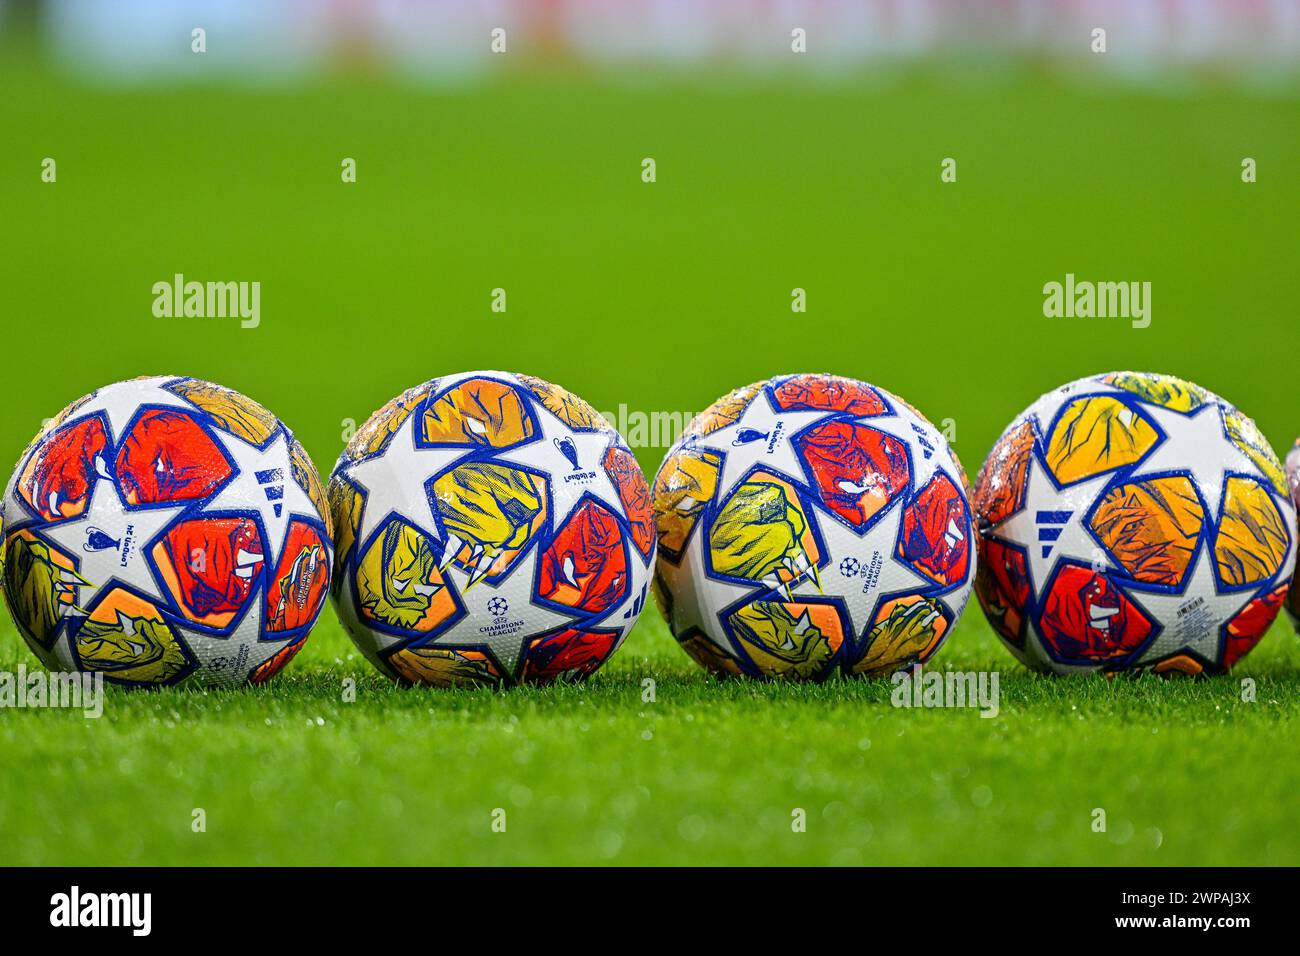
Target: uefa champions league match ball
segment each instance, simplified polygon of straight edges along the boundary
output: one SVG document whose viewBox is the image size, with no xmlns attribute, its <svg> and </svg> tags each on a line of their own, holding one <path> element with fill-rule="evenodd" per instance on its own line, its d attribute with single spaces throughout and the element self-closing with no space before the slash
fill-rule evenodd
<svg viewBox="0 0 1300 956">
<path fill-rule="evenodd" d="M 821 680 L 835 673 L 878 677 L 927 661 L 953 628 L 970 594 L 975 566 L 974 530 L 962 468 L 944 436 L 913 407 L 885 390 L 850 379 L 816 373 L 777 377 L 732 391 L 696 417 L 666 456 L 653 486 L 659 560 L 654 591 L 675 638 L 694 661 L 716 674 L 768 679 Z"/>
<path fill-rule="evenodd" d="M 584 680 L 608 660 L 631 630 L 645 604 L 654 556 L 654 532 L 648 485 L 636 459 L 615 430 L 589 404 L 563 388 L 530 375 L 477 371 L 439 378 L 405 392 L 376 412 L 357 432 L 338 461 L 328 487 L 338 544 L 333 597 L 341 619 L 359 649 L 380 671 L 401 682 L 443 686 L 502 685 Z"/>
<path fill-rule="evenodd" d="M 332 565 L 331 536 L 324 492 L 313 463 L 290 431 L 271 412 L 237 392 L 193 378 L 155 376 L 108 385 L 74 402 L 49 421 L 23 453 L 6 487 L 3 504 L 3 583 L 11 614 L 29 647 L 50 670 L 92 672 L 120 686 L 161 686 L 187 681 L 207 685 L 261 683 L 280 671 L 303 645 L 325 602 Z"/>
<path fill-rule="evenodd" d="M 980 566 L 976 590 L 989 621 L 1013 654 L 1032 668 L 1060 673 L 1146 669 L 1190 673 L 1225 672 L 1260 640 L 1280 611 L 1296 561 L 1296 509 L 1280 462 L 1251 419 L 1225 400 L 1192 383 L 1166 375 L 1118 372 L 1079 380 L 1041 397 L 1011 424 L 994 447 L 978 477 L 973 499 L 979 527 Z"/>
</svg>

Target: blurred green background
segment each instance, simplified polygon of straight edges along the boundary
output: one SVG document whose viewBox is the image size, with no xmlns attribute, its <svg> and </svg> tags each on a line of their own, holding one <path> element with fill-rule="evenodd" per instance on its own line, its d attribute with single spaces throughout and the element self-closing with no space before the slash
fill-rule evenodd
<svg viewBox="0 0 1300 956">
<path fill-rule="evenodd" d="M 786 371 L 829 371 L 861 378 L 903 395 L 933 420 L 955 419 L 956 447 L 972 474 L 1003 427 L 1038 394 L 1083 375 L 1118 369 L 1166 371 L 1189 378 L 1239 404 L 1283 450 L 1300 434 L 1295 226 L 1300 200 L 1300 100 L 1205 91 L 1195 97 L 1071 87 L 1033 73 L 989 83 L 974 64 L 965 75 L 916 70 L 826 88 L 787 76 L 733 90 L 706 74 L 640 87 L 574 74 L 508 79 L 458 92 L 418 90 L 372 78 L 253 93 L 205 88 L 98 90 L 26 70 L 3 74 L 0 198 L 8 236 L 1 287 L 9 331 L 1 452 L 13 460 L 44 419 L 97 385 L 147 372 L 197 375 L 245 392 L 281 415 L 327 472 L 342 446 L 342 420 L 364 418 L 402 389 L 446 372 L 484 367 L 528 371 L 569 387 L 602 409 L 699 410 L 733 387 Z M 234 320 L 153 318 L 151 286 L 180 272 L 188 278 L 262 282 L 262 326 L 245 330 Z M 1070 272 L 1082 279 L 1152 282 L 1152 326 L 1136 330 L 1122 319 L 1044 319 L 1042 286 Z M 357 159 L 358 183 L 340 182 L 342 158 Z M 1257 159 L 1259 182 L 1241 183 L 1240 161 Z M 940 183 L 942 158 L 957 159 L 958 182 Z M 807 289 L 808 312 L 791 313 L 792 288 Z M 57 160 L 58 183 L 42 184 L 40 161 Z M 656 159 L 658 182 L 641 183 L 642 158 Z M 492 288 L 508 292 L 507 313 L 490 311 Z M 652 472 L 663 450 L 639 449 L 642 464 Z"/>
<path fill-rule="evenodd" d="M 955 426 L 955 447 L 972 476 L 1000 430 L 1039 393 L 1083 375 L 1117 369 L 1164 370 L 1196 381 L 1243 407 L 1281 450 L 1300 433 L 1295 211 L 1300 208 L 1300 93 L 1204 82 L 1189 89 L 1074 82 L 1031 62 L 911 63 L 824 80 L 786 71 L 741 79 L 711 68 L 631 78 L 566 66 L 435 88 L 352 72 L 261 89 L 206 82 L 96 85 L 11 42 L 0 47 L 0 215 L 6 240 L 0 266 L 6 355 L 0 457 L 12 462 L 45 418 L 95 386 L 146 373 L 198 375 L 248 393 L 283 417 L 328 474 L 345 431 L 406 386 L 469 367 L 523 370 L 563 384 L 603 409 L 695 412 L 734 386 L 788 371 L 828 371 L 872 381 Z M 354 653 L 329 609 L 304 651 L 272 686 L 236 693 L 112 694 L 101 721 L 53 711 L 0 711 L 0 863 L 1227 863 L 1300 864 L 1292 807 L 1300 772 L 1289 753 L 1300 722 L 1300 642 L 1282 622 L 1230 679 L 1053 681 L 1029 676 L 999 647 L 974 603 L 935 665 L 1002 669 L 1003 714 L 892 709 L 888 684 L 836 683 L 817 688 L 714 685 L 677 650 L 653 607 L 611 665 L 585 687 L 492 694 L 393 690 Z M 1070 272 L 1082 279 L 1151 281 L 1153 324 L 1043 318 L 1042 286 Z M 180 272 L 190 279 L 262 282 L 261 327 L 243 331 L 235 320 L 153 318 L 151 286 Z M 0 668 L 36 665 L 7 621 L 0 630 Z M 1258 703 L 1241 703 L 1240 676 L 1259 679 Z M 1107 808 L 1110 833 L 1091 832 L 1092 808 Z M 957 183 L 940 183 L 942 158 L 957 159 Z M 508 809 L 508 833 L 489 831 L 495 807 Z M 807 289 L 807 313 L 790 312 L 792 288 Z M 358 182 L 340 182 L 342 158 L 356 158 Z M 360 682 L 356 704 L 339 700 L 344 678 Z M 1241 182 L 1242 158 L 1258 161 L 1258 183 Z M 794 807 L 808 810 L 808 832 L 790 832 Z M 57 160 L 58 183 L 41 183 L 43 158 Z M 641 182 L 642 158 L 657 160 L 657 183 Z M 506 314 L 489 310 L 494 287 L 508 293 Z M 206 808 L 208 832 L 191 832 L 194 807 Z M 651 475 L 664 449 L 638 448 Z M 656 702 L 641 699 L 644 678 L 658 681 Z"/>
</svg>

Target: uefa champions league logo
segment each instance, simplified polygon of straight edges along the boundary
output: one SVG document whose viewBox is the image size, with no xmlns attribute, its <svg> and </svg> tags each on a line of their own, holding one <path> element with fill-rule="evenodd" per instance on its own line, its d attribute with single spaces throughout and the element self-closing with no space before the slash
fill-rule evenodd
<svg viewBox="0 0 1300 956">
<path fill-rule="evenodd" d="M 773 429 L 765 432 L 754 428 L 740 428 L 731 443 L 733 447 L 743 447 L 762 441 L 766 446 L 765 453 L 771 455 L 774 451 L 785 430 L 785 421 L 777 421 Z"/>
<path fill-rule="evenodd" d="M 554 445 L 561 452 L 571 465 L 573 471 L 580 471 L 580 466 L 576 446 L 572 439 L 568 437 L 554 439 Z"/>
<path fill-rule="evenodd" d="M 769 433 L 750 428 L 744 428 L 739 430 L 736 436 L 732 441 L 733 447 L 739 447 L 750 444 L 757 441 L 767 441 Z"/>
<path fill-rule="evenodd" d="M 572 438 L 566 437 L 553 439 L 554 445 L 571 465 L 572 472 L 564 477 L 565 484 L 576 482 L 580 484 L 586 484 L 597 477 L 597 473 L 593 470 L 583 470 L 580 464 L 576 445 Z"/>
<path fill-rule="evenodd" d="M 109 551 L 117 551 L 120 555 L 118 567 L 126 568 L 130 559 L 134 555 L 133 546 L 135 535 L 135 525 L 127 525 L 122 538 L 115 538 L 98 527 L 90 527 L 85 530 L 86 538 L 82 545 L 82 550 L 88 554 L 96 554 Z"/>
<path fill-rule="evenodd" d="M 121 540 L 112 537 L 100 529 L 95 527 L 86 529 L 86 539 L 82 549 L 87 553 L 95 553 L 110 550 L 121 550 Z"/>
<path fill-rule="evenodd" d="M 247 646 L 241 645 L 236 653 L 229 655 L 218 655 L 211 660 L 209 667 L 214 671 L 224 671 L 228 669 L 241 669 L 247 664 L 250 654 Z"/>
<path fill-rule="evenodd" d="M 509 617 L 509 600 L 500 594 L 490 598 L 484 606 L 490 621 L 478 627 L 478 633 L 486 640 L 492 640 L 517 636 L 525 626 L 525 619 L 521 617 Z"/>
</svg>

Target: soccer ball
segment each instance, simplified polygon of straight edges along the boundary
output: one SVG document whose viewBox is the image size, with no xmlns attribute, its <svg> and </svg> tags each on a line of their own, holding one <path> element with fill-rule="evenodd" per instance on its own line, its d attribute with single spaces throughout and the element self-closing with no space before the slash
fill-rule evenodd
<svg viewBox="0 0 1300 956">
<path fill-rule="evenodd" d="M 310 458 L 291 433 L 271 412 L 236 392 L 193 378 L 155 377 L 110 384 L 73 403 L 48 422 L 21 457 L 4 493 L 4 587 L 11 612 L 30 649 L 51 669 L 96 672 L 117 685 L 154 686 L 189 681 L 211 685 L 264 682 L 282 668 L 302 646 L 323 605 L 333 559 L 324 492 Z"/>
<path fill-rule="evenodd" d="M 1193 673 L 1226 671 L 1263 636 L 1281 607 L 1295 562 L 1296 514 L 1280 463 L 1251 419 L 1219 397 L 1191 383 L 1166 375 L 1119 372 L 1077 381 L 1045 395 L 1015 420 L 995 445 L 977 479 L 974 501 L 980 532 L 980 567 L 976 589 L 989 621 L 1016 657 L 1033 668 L 1061 673 L 1145 669 Z"/>
<path fill-rule="evenodd" d="M 1288 455 L 1285 464 L 1287 476 L 1295 507 L 1300 511 L 1300 439 L 1298 439 Z M 1293 580 L 1286 606 L 1294 627 L 1300 632 L 1300 568 L 1299 566 Z"/>
<path fill-rule="evenodd" d="M 622 643 L 644 606 L 654 554 L 654 535 L 648 485 L 633 455 L 619 436 L 589 404 L 562 388 L 529 375 L 476 371 L 437 379 L 403 393 L 374 414 L 354 436 L 337 463 L 328 490 L 337 532 L 338 553 L 333 596 L 341 618 L 360 651 L 383 672 L 398 681 L 443 686 L 582 680 L 598 669 Z"/>
<path fill-rule="evenodd" d="M 775 378 L 732 391 L 695 418 L 667 455 L 654 481 L 654 505 L 659 555 L 655 592 L 674 637 L 695 661 L 714 673 L 766 678 L 821 680 L 838 670 L 851 675 L 880 676 L 930 659 L 949 632 L 969 598 L 975 562 L 973 526 L 962 469 L 944 437 L 917 411 L 885 390 L 844 377 L 806 374 Z"/>
</svg>

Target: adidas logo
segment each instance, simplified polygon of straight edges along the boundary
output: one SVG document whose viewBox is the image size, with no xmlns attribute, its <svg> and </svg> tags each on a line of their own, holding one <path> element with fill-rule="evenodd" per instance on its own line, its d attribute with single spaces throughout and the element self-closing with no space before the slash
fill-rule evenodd
<svg viewBox="0 0 1300 956">
<path fill-rule="evenodd" d="M 910 423 L 918 444 L 921 448 L 924 457 L 927 461 L 932 458 L 935 452 L 935 447 L 929 440 L 923 428 L 914 423 Z"/>
<path fill-rule="evenodd" d="M 277 468 L 255 472 L 255 477 L 259 485 L 263 487 L 264 492 L 268 501 L 273 503 L 273 512 L 276 518 L 282 517 L 282 513 L 284 493 L 284 478 L 283 469 Z"/>
<path fill-rule="evenodd" d="M 622 615 L 625 620 L 635 619 L 641 612 L 644 606 L 647 593 L 647 587 L 643 585 L 639 596 L 635 599 L 631 608 Z"/>
<path fill-rule="evenodd" d="M 1038 539 L 1042 544 L 1042 557 L 1046 558 L 1051 554 L 1055 542 L 1059 539 L 1064 527 L 1071 519 L 1073 511 L 1038 511 L 1036 515 L 1036 522 L 1038 526 Z"/>
</svg>

